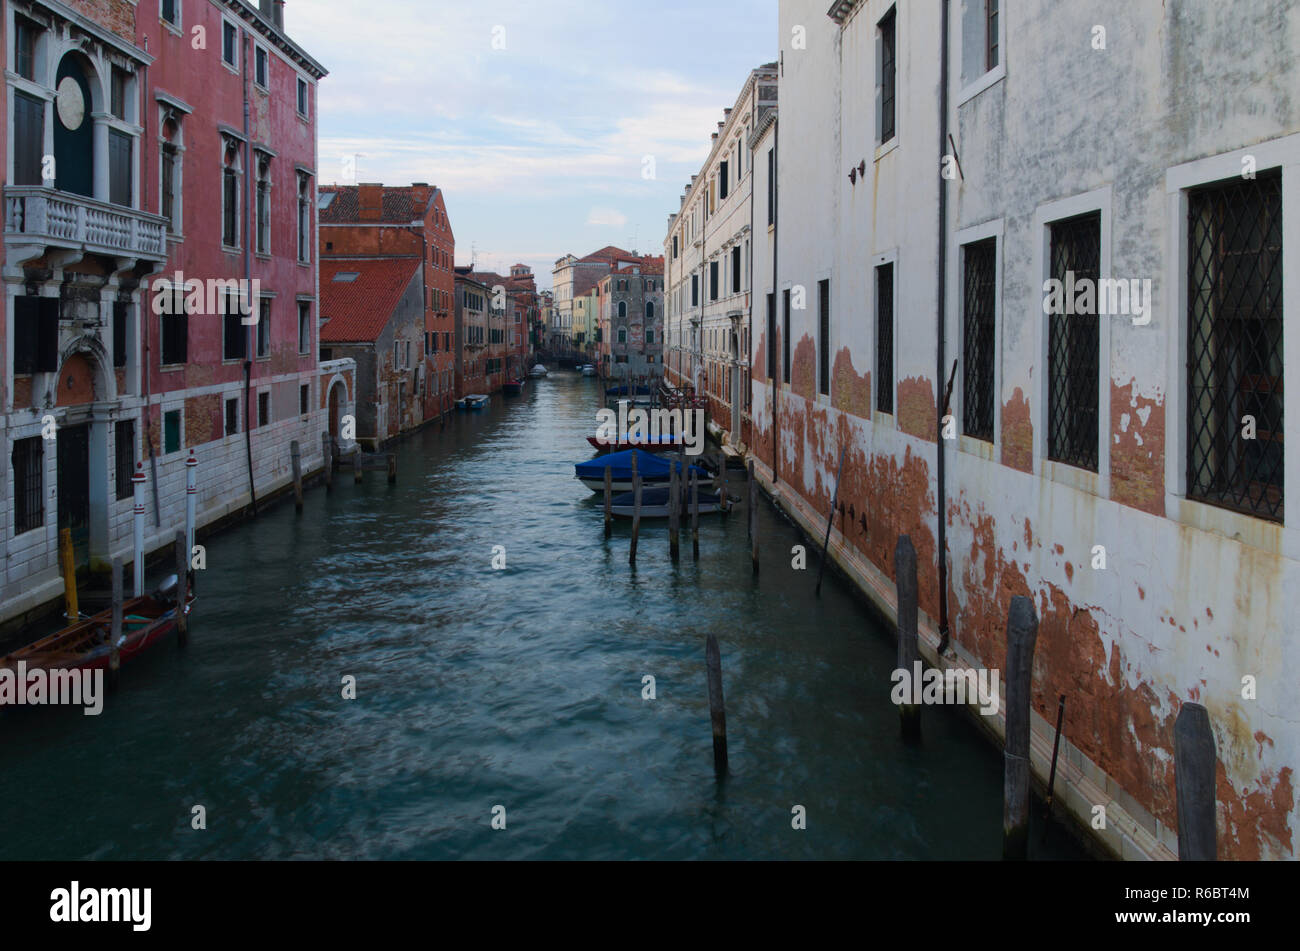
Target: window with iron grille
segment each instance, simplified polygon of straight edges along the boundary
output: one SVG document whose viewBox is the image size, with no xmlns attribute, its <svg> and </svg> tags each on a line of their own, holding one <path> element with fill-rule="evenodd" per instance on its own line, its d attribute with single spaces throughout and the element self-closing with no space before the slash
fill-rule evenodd
<svg viewBox="0 0 1300 951">
<path fill-rule="evenodd" d="M 819 393 L 829 396 L 830 390 L 830 279 L 820 280 L 818 285 L 819 295 L 819 339 L 818 343 L 819 359 Z"/>
<path fill-rule="evenodd" d="M 878 141 L 882 144 L 892 139 L 895 135 L 896 75 L 896 8 L 892 8 L 878 24 L 878 132 Z"/>
<path fill-rule="evenodd" d="M 135 420 L 123 420 L 115 423 L 115 468 L 116 500 L 133 498 L 133 488 L 132 479 L 135 469 L 136 458 L 135 441 Z"/>
<path fill-rule="evenodd" d="M 791 348 L 790 344 L 791 328 L 790 310 L 791 298 L 791 290 L 786 288 L 783 292 L 783 329 L 782 336 L 783 382 L 789 383 L 791 378 Z"/>
<path fill-rule="evenodd" d="M 879 411 L 892 414 L 894 410 L 893 361 L 894 320 L 893 262 L 876 267 L 876 370 L 877 380 L 876 393 L 877 407 Z"/>
<path fill-rule="evenodd" d="M 999 0 L 985 0 L 986 6 L 986 69 L 991 70 L 999 64 L 999 37 L 998 32 Z"/>
<path fill-rule="evenodd" d="M 1070 313 L 1073 302 L 1066 300 L 1080 281 L 1092 281 L 1094 289 L 1100 273 L 1100 212 L 1094 212 L 1051 223 L 1050 228 L 1050 277 L 1060 281 L 1065 289 L 1059 311 L 1049 315 L 1048 370 L 1048 455 L 1050 459 L 1091 471 L 1098 471 L 1099 445 L 1099 414 L 1100 326 L 1097 314 Z"/>
<path fill-rule="evenodd" d="M 39 436 L 15 440 L 11 456 L 14 474 L 14 488 L 15 536 L 42 527 L 44 523 L 43 498 L 43 439 Z"/>
<path fill-rule="evenodd" d="M 1283 278 L 1282 181 L 1280 171 L 1259 172 L 1255 179 L 1236 179 L 1191 191 L 1188 196 L 1188 497 L 1279 522 L 1283 520 Z"/>
<path fill-rule="evenodd" d="M 963 432 L 968 436 L 990 442 L 993 438 L 994 422 L 995 313 L 996 291 L 996 238 L 988 238 L 963 246 Z"/>
</svg>

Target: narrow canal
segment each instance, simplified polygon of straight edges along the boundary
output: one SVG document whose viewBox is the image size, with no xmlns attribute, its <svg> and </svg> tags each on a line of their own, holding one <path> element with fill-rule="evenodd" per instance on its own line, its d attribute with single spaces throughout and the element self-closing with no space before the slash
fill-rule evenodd
<svg viewBox="0 0 1300 951">
<path fill-rule="evenodd" d="M 921 747 L 903 746 L 888 692 L 895 647 L 842 581 L 831 576 L 815 599 L 816 558 L 802 573 L 789 568 L 796 531 L 765 503 L 759 517 L 765 545 L 761 579 L 751 577 L 744 512 L 702 518 L 699 563 L 686 543 L 674 567 L 662 523 L 645 522 L 637 567 L 628 567 L 628 526 L 603 539 L 601 506 L 573 477 L 572 463 L 587 458 L 599 400 L 597 381 L 559 372 L 480 414 L 463 414 L 402 444 L 395 487 L 380 472 L 311 491 L 301 517 L 287 504 L 209 541 L 189 647 L 168 643 L 129 666 L 99 718 L 68 709 L 20 711 L 0 718 L 0 859 L 349 859 L 999 858 L 1002 758 L 958 713 L 927 708 Z M 732 774 L 721 787 L 714 780 L 704 662 L 704 636 L 716 632 L 723 657 Z M 1060 828 L 1042 844 L 1035 828 L 1031 854 L 1044 859 L 1081 856 Z M 506 571 L 492 570 L 493 546 L 505 546 Z M 495 805 L 506 807 L 506 831 L 490 827 Z M 807 829 L 791 829 L 794 805 L 806 808 Z M 642 677 L 655 677 L 657 699 L 642 700 Z M 345 675 L 356 677 L 356 700 L 341 697 Z M 197 805 L 205 807 L 207 829 L 190 828 Z"/>
</svg>

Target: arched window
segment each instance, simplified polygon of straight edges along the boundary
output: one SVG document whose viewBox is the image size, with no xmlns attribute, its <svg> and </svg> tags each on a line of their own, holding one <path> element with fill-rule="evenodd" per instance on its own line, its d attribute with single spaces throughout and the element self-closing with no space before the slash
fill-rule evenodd
<svg viewBox="0 0 1300 951">
<path fill-rule="evenodd" d="M 655 312 L 654 304 L 653 301 L 647 301 L 645 305 L 645 319 L 648 321 L 653 320 Z"/>
<path fill-rule="evenodd" d="M 626 318 L 627 314 L 627 309 L 625 300 L 618 303 L 618 317 L 622 318 Z"/>
</svg>

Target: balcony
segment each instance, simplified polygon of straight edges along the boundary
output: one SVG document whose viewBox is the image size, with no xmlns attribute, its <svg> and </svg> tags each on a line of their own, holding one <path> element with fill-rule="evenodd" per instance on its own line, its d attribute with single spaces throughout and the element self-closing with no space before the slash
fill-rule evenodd
<svg viewBox="0 0 1300 951">
<path fill-rule="evenodd" d="M 16 186 L 4 188 L 5 243 L 7 247 L 32 246 L 36 257 L 48 246 L 119 257 L 133 257 L 164 263 L 167 257 L 165 234 L 166 219 L 146 212 L 109 204 L 76 194 L 40 186 Z"/>
</svg>

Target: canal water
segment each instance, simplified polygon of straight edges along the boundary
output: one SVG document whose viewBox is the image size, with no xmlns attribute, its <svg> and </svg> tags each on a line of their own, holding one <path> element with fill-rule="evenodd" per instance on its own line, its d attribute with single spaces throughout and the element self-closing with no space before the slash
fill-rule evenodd
<svg viewBox="0 0 1300 951">
<path fill-rule="evenodd" d="M 701 518 L 700 561 L 692 561 L 689 540 L 674 567 L 663 523 L 645 522 L 636 569 L 629 568 L 627 524 L 604 540 L 602 507 L 573 477 L 572 463 L 588 458 L 600 395 L 597 381 L 562 371 L 477 414 L 461 414 L 400 444 L 398 484 L 373 471 L 356 487 L 349 476 L 310 492 L 301 517 L 288 504 L 208 541 L 189 646 L 166 643 L 128 666 L 99 718 L 68 709 L 27 710 L 0 717 L 0 859 L 455 859 L 988 859 L 1000 857 L 1002 756 L 954 711 L 926 708 L 921 746 L 903 745 L 889 691 L 895 646 L 841 579 L 829 576 L 816 599 L 816 557 L 804 572 L 789 566 L 796 530 L 764 502 L 759 516 L 765 551 L 758 581 L 751 574 L 744 510 Z M 721 786 L 714 777 L 704 658 L 705 635 L 720 639 L 732 770 Z M 1065 831 L 1055 827 L 1045 845 L 1031 835 L 1036 858 L 1079 858 Z M 356 700 L 343 699 L 343 677 L 356 677 Z M 792 829 L 793 807 L 806 809 L 806 830 Z M 655 677 L 656 700 L 642 699 L 644 676 Z M 491 828 L 495 806 L 505 807 L 505 830 Z M 192 829 L 195 806 L 204 807 L 206 830 Z M 506 570 L 492 569 L 497 546 L 504 547 Z"/>
</svg>

